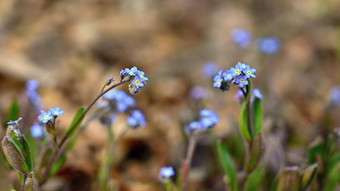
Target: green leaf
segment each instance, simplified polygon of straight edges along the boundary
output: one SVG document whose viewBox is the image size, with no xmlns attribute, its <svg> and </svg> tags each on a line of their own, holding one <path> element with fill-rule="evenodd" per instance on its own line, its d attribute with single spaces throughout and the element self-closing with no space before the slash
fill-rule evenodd
<svg viewBox="0 0 340 191">
<path fill-rule="evenodd" d="M 254 135 L 255 137 L 257 133 L 261 132 L 262 128 L 263 111 L 262 110 L 262 100 L 258 98 L 255 98 L 253 105 L 254 113 Z"/>
<path fill-rule="evenodd" d="M 25 160 L 29 170 L 29 172 L 32 172 L 33 171 L 32 156 L 30 146 L 27 140 L 23 134 L 22 138 L 23 154 L 25 158 Z"/>
<path fill-rule="evenodd" d="M 230 190 L 235 191 L 239 190 L 238 189 L 237 187 L 236 172 L 232 158 L 229 153 L 226 146 L 220 141 L 216 141 L 216 145 L 217 149 L 219 162 L 223 168 L 224 171 L 228 178 L 228 184 L 230 188 Z"/>
<path fill-rule="evenodd" d="M 67 129 L 66 132 L 66 134 L 70 133 L 69 137 L 72 137 L 76 131 L 79 127 L 81 123 L 82 120 L 84 120 L 79 118 L 81 118 L 83 113 L 84 113 L 85 110 L 82 106 L 77 112 L 74 117 L 71 123 Z M 75 123 L 80 119 L 80 122 L 78 122 L 78 124 Z"/>
<path fill-rule="evenodd" d="M 65 163 L 67 158 L 65 154 L 62 154 L 52 166 L 49 174 L 50 176 L 54 176 L 63 166 Z"/>
<path fill-rule="evenodd" d="M 109 168 L 110 170 L 109 165 L 110 167 L 109 162 L 110 159 L 107 153 L 104 158 L 104 160 L 101 165 L 98 172 L 98 179 L 101 190 L 106 190 L 107 184 L 109 177 L 108 178 L 109 172 Z"/>
<path fill-rule="evenodd" d="M 8 108 L 7 115 L 7 121 L 13 120 L 11 121 L 13 121 L 18 119 L 19 117 L 20 111 L 20 107 L 18 103 L 17 99 L 13 99 L 13 101 L 11 103 L 10 107 Z"/>
<path fill-rule="evenodd" d="M 325 157 L 325 152 L 323 144 L 321 139 L 316 139 L 311 145 L 309 148 L 308 153 L 308 162 L 309 164 L 313 164 L 317 162 L 323 162 Z M 323 161 L 318 160 L 318 158 L 322 160 Z"/>
<path fill-rule="evenodd" d="M 239 123 L 240 131 L 242 135 L 247 141 L 251 141 L 251 137 L 250 133 L 248 129 L 248 125 L 247 112 L 246 102 L 245 102 L 242 107 L 240 112 Z"/>
<path fill-rule="evenodd" d="M 334 154 L 329 161 L 329 162 L 325 170 L 324 175 L 326 178 L 328 175 L 335 166 L 340 163 L 340 152 L 338 152 Z"/>
<path fill-rule="evenodd" d="M 309 185 L 310 185 L 314 178 L 317 173 L 318 168 L 318 164 L 316 163 L 312 165 L 311 165 L 305 169 L 304 170 L 301 175 L 300 178 L 300 191 L 302 191 L 306 190 Z"/>
<path fill-rule="evenodd" d="M 245 185 L 245 189 L 243 190 L 252 191 L 256 191 L 259 187 L 260 185 L 263 172 L 264 169 L 263 169 L 262 165 L 260 166 L 249 175 L 247 179 Z"/>
<path fill-rule="evenodd" d="M 334 191 L 337 186 L 339 185 L 340 179 L 340 163 L 339 163 L 332 169 L 327 177 L 325 186 L 323 190 L 324 191 Z"/>
<path fill-rule="evenodd" d="M 262 136 L 261 134 L 258 134 L 254 139 L 250 145 L 249 156 L 249 158 L 246 163 L 246 167 L 247 173 L 251 173 L 257 166 L 260 160 L 263 153 L 263 149 Z"/>
</svg>

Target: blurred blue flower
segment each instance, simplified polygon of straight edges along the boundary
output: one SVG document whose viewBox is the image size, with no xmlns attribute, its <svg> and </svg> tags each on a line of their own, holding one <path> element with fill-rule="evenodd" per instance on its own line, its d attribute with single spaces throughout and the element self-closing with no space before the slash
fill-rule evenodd
<svg viewBox="0 0 340 191">
<path fill-rule="evenodd" d="M 137 73 L 138 77 L 143 81 L 141 82 L 145 82 L 149 79 L 146 77 L 145 78 L 145 73 L 142 71 L 138 70 Z"/>
<path fill-rule="evenodd" d="M 263 96 L 261 92 L 258 88 L 255 88 L 253 91 L 254 96 L 259 99 L 263 99 Z"/>
<path fill-rule="evenodd" d="M 215 125 L 219 122 L 219 118 L 216 113 L 210 110 L 204 109 L 202 109 L 199 113 L 199 114 L 201 118 L 201 120 L 200 120 L 202 124 L 203 128 L 209 128 Z"/>
<path fill-rule="evenodd" d="M 140 126 L 143 127 L 146 125 L 146 121 L 144 116 L 142 112 L 139 110 L 133 110 L 129 116 L 127 117 L 127 121 L 128 125 L 135 128 Z"/>
<path fill-rule="evenodd" d="M 50 113 L 54 116 L 59 116 L 63 114 L 65 112 L 59 108 L 61 107 L 54 107 L 56 108 L 51 107 L 49 111 L 50 111 Z"/>
<path fill-rule="evenodd" d="M 340 106 L 340 88 L 338 87 L 333 87 L 331 91 L 331 93 L 332 101 L 338 106 Z"/>
<path fill-rule="evenodd" d="M 103 95 L 103 98 L 109 101 L 114 101 L 114 105 L 116 106 L 115 110 L 117 110 L 120 112 L 124 112 L 130 107 L 136 106 L 135 105 L 135 101 L 133 97 L 132 97 L 128 94 L 121 90 L 110 90 L 110 91 Z"/>
<path fill-rule="evenodd" d="M 26 93 L 30 101 L 32 102 L 36 109 L 40 109 L 41 108 L 41 104 L 40 97 L 37 91 L 39 87 L 39 82 L 37 80 L 33 79 L 26 81 Z"/>
<path fill-rule="evenodd" d="M 222 84 L 223 81 L 222 74 L 223 71 L 221 69 L 218 73 L 218 74 L 215 75 L 213 80 L 214 80 L 213 86 L 217 88 L 220 88 Z"/>
<path fill-rule="evenodd" d="M 41 138 L 43 135 L 43 128 L 40 124 L 36 123 L 34 123 L 30 128 L 30 130 L 32 137 L 37 138 Z"/>
<path fill-rule="evenodd" d="M 50 111 L 47 112 L 42 110 L 40 115 L 38 116 L 38 120 L 41 121 L 41 122 L 46 124 L 47 122 L 48 124 L 48 120 L 49 121 L 53 118 Z"/>
<path fill-rule="evenodd" d="M 231 36 L 233 41 L 238 45 L 243 48 L 247 47 L 250 44 L 251 40 L 251 35 L 248 31 L 241 29 L 235 29 L 231 31 Z"/>
<path fill-rule="evenodd" d="M 203 129 L 203 125 L 202 125 L 201 121 L 193 121 L 191 122 L 187 125 L 184 127 L 185 132 L 186 131 L 197 130 L 201 130 Z"/>
<path fill-rule="evenodd" d="M 170 167 L 163 167 L 160 169 L 159 176 L 163 178 L 168 178 L 172 177 L 175 173 L 173 167 L 169 166 Z"/>
<path fill-rule="evenodd" d="M 206 89 L 203 89 L 205 88 L 198 86 L 193 87 L 190 91 L 190 97 L 194 99 L 201 99 L 205 97 L 207 93 Z"/>
<path fill-rule="evenodd" d="M 248 80 L 246 76 L 240 76 L 242 75 L 238 76 L 238 77 L 235 81 L 236 85 L 237 83 L 240 88 L 241 88 L 245 86 L 246 85 L 248 85 Z"/>
<path fill-rule="evenodd" d="M 17 120 L 13 121 L 9 120 L 11 121 L 7 122 L 8 125 L 14 124 L 18 124 L 18 122 L 22 120 L 22 117 L 19 117 Z"/>
<path fill-rule="evenodd" d="M 243 72 L 247 78 L 253 77 L 251 78 L 256 78 L 255 73 L 256 73 L 256 69 L 252 68 L 248 65 L 246 65 L 246 66 L 243 70 Z"/>
<path fill-rule="evenodd" d="M 203 68 L 203 73 L 206 77 L 210 78 L 214 76 L 216 73 L 217 75 L 218 70 L 217 65 L 213 62 L 208 62 L 203 66 L 202 70 Z"/>
<path fill-rule="evenodd" d="M 257 41 L 257 44 L 259 51 L 265 54 L 273 54 L 277 52 L 280 48 L 281 44 L 279 39 L 275 37 L 268 37 L 266 38 L 262 38 Z"/>
<path fill-rule="evenodd" d="M 37 91 L 37 90 L 39 87 L 39 82 L 37 80 L 33 79 L 29 80 L 26 82 L 26 87 L 27 91 Z"/>
<path fill-rule="evenodd" d="M 108 104 L 106 101 L 104 101 L 100 100 L 100 101 L 97 102 L 97 107 L 100 108 L 104 108 L 109 105 Z"/>
</svg>

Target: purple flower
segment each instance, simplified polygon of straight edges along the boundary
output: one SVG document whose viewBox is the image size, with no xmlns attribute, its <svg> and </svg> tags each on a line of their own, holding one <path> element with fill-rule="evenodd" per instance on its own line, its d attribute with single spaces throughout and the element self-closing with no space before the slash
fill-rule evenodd
<svg viewBox="0 0 340 191">
<path fill-rule="evenodd" d="M 138 110 L 133 110 L 129 116 L 127 118 L 127 122 L 129 126 L 136 128 L 140 126 L 143 127 L 146 125 L 146 121 L 144 116 L 142 112 Z"/>
<path fill-rule="evenodd" d="M 204 75 L 208 77 L 209 78 L 213 77 L 216 73 L 217 75 L 218 70 L 217 65 L 213 62 L 207 62 L 203 67 L 203 71 Z"/>
<path fill-rule="evenodd" d="M 238 77 L 235 82 L 235 83 L 239 85 L 240 88 L 245 87 L 243 86 L 248 85 L 248 78 L 247 80 L 246 76 L 238 76 Z"/>
<path fill-rule="evenodd" d="M 238 45 L 243 48 L 247 47 L 250 44 L 251 40 L 251 35 L 248 31 L 241 29 L 235 29 L 231 31 L 231 36 L 233 41 Z"/>
<path fill-rule="evenodd" d="M 243 72 L 247 78 L 253 77 L 251 78 L 256 78 L 255 73 L 256 73 L 256 69 L 252 68 L 248 65 L 246 65 L 246 66 L 243 70 Z"/>
<path fill-rule="evenodd" d="M 194 99 L 201 99 L 205 97 L 207 93 L 206 94 L 206 89 L 203 89 L 205 88 L 198 86 L 193 87 L 190 91 L 190 97 L 192 97 Z"/>
<path fill-rule="evenodd" d="M 263 99 L 263 96 L 261 92 L 258 88 L 256 88 L 253 90 L 253 94 L 256 98 L 260 99 Z"/>
<path fill-rule="evenodd" d="M 159 176 L 163 178 L 168 178 L 172 177 L 175 173 L 173 169 L 174 168 L 170 166 L 168 167 L 163 167 L 160 169 Z"/>
<path fill-rule="evenodd" d="M 58 116 L 62 115 L 64 112 L 64 111 L 59 108 L 61 107 L 54 107 L 56 108 L 51 107 L 50 110 L 49 110 L 52 115 L 57 117 Z"/>
<path fill-rule="evenodd" d="M 240 90 L 239 89 L 235 95 L 234 94 L 234 99 L 237 99 L 235 100 L 242 98 L 244 95 L 242 91 Z"/>
<path fill-rule="evenodd" d="M 22 120 L 22 117 L 19 117 L 17 120 L 13 121 L 9 120 L 11 121 L 7 122 L 8 125 L 17 124 L 18 124 L 18 122 Z"/>
<path fill-rule="evenodd" d="M 43 123 L 45 124 L 49 122 L 47 121 L 49 121 L 53 118 L 50 111 L 47 112 L 42 110 L 40 115 L 38 116 L 38 120 Z"/>
<path fill-rule="evenodd" d="M 37 138 L 41 138 L 43 135 L 43 128 L 40 124 L 36 123 L 34 123 L 30 128 L 30 130 L 32 137 Z"/>
<path fill-rule="evenodd" d="M 280 40 L 278 38 L 274 37 L 269 37 L 265 38 L 262 38 L 258 40 L 257 44 L 259 51 L 265 54 L 273 54 L 277 52 L 280 48 Z"/>
</svg>

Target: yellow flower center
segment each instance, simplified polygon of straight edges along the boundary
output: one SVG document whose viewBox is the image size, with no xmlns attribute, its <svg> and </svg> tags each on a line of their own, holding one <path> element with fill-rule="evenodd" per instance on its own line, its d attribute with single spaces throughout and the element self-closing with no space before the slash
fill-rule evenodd
<svg viewBox="0 0 340 191">
<path fill-rule="evenodd" d="M 216 81 L 219 83 L 221 83 L 221 80 Z"/>
<path fill-rule="evenodd" d="M 136 80 L 135 84 L 136 83 L 138 85 L 140 83 L 139 80 Z"/>
<path fill-rule="evenodd" d="M 247 71 L 247 74 L 251 74 L 251 71 Z"/>
<path fill-rule="evenodd" d="M 240 78 L 240 82 L 244 83 L 242 82 L 246 81 L 242 78 L 241 80 Z"/>
<path fill-rule="evenodd" d="M 45 114 L 44 119 L 48 119 L 48 116 L 46 115 Z"/>
<path fill-rule="evenodd" d="M 140 78 L 144 78 L 144 76 L 142 75 L 140 75 Z"/>
<path fill-rule="evenodd" d="M 236 72 L 234 73 L 239 73 L 241 71 L 238 69 L 234 71 Z"/>
</svg>

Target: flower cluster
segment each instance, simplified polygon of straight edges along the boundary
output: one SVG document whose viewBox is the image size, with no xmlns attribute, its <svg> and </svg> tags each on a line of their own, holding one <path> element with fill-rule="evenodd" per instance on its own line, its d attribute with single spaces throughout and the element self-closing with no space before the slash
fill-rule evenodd
<svg viewBox="0 0 340 191">
<path fill-rule="evenodd" d="M 238 62 L 235 67 L 231 67 L 230 69 L 225 71 L 221 70 L 220 70 L 218 74 L 214 76 L 214 81 L 213 86 L 220 89 L 224 91 L 229 90 L 230 86 L 230 82 L 231 83 L 237 84 L 239 88 L 243 88 L 246 85 L 248 85 L 248 79 L 251 78 L 255 78 L 256 69 L 252 68 L 248 65 L 245 64 L 241 62 Z"/>
<path fill-rule="evenodd" d="M 126 68 L 120 72 L 121 80 L 122 80 L 127 76 L 128 76 L 131 82 L 130 86 L 129 84 L 129 90 L 131 94 L 136 94 L 140 92 L 140 88 L 141 88 L 147 83 L 145 82 L 149 79 L 146 77 L 145 78 L 145 73 L 142 71 L 137 69 L 135 66 L 130 69 Z"/>
<path fill-rule="evenodd" d="M 51 107 L 49 111 L 46 111 L 42 110 L 40 115 L 38 116 L 38 120 L 43 123 L 45 124 L 47 123 L 55 117 L 61 116 L 61 115 L 65 112 L 58 107 L 54 107 L 56 108 Z"/>
<path fill-rule="evenodd" d="M 210 110 L 204 109 L 203 109 L 199 112 L 200 120 L 198 121 L 194 121 L 190 123 L 190 124 L 185 127 L 185 130 L 204 130 L 209 128 L 215 125 L 219 122 L 219 118 L 216 113 Z"/>
</svg>

